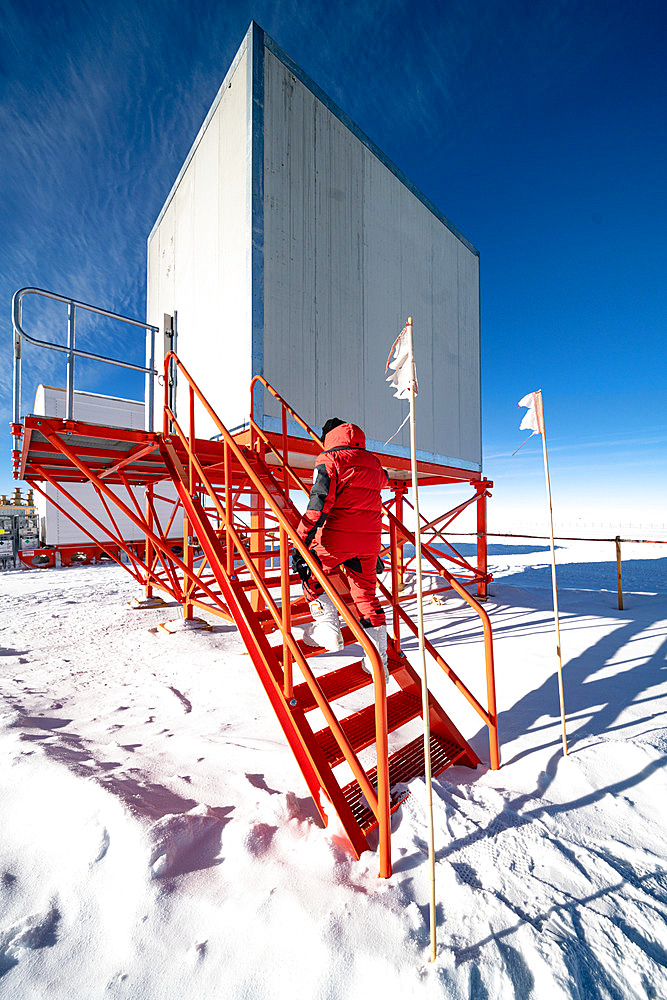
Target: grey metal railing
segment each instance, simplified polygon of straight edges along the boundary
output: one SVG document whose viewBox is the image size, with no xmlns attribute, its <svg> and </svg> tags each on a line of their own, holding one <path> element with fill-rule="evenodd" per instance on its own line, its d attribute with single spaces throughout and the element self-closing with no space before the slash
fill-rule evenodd
<svg viewBox="0 0 667 1000">
<path fill-rule="evenodd" d="M 97 361 L 145 373 L 144 403 L 145 407 L 145 429 L 153 432 L 154 376 L 158 374 L 155 368 L 155 335 L 159 327 L 49 291 L 34 287 L 23 287 L 13 295 L 12 310 L 14 337 L 14 399 L 13 403 L 14 425 L 21 422 L 21 357 L 23 340 L 36 346 L 65 353 L 67 357 L 66 388 L 66 419 L 74 419 L 74 362 L 76 357 Z M 143 366 L 79 349 L 75 343 L 75 322 L 76 310 L 83 310 L 146 330 L 146 351 L 147 365 Z M 22 325 L 22 314 L 23 298 L 30 293 L 67 304 L 67 345 L 53 343 L 33 337 L 26 333 Z M 19 447 L 18 440 L 15 434 L 14 448 Z"/>
</svg>

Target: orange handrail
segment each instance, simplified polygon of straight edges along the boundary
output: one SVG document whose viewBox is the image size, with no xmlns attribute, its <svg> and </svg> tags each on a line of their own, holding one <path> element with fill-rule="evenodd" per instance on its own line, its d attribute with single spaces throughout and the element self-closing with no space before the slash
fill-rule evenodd
<svg viewBox="0 0 667 1000">
<path fill-rule="evenodd" d="M 250 387 L 251 396 L 250 415 L 251 420 L 254 424 L 254 394 L 253 389 L 257 383 L 261 384 L 281 405 L 284 411 L 290 415 L 295 422 L 301 426 L 320 448 L 322 443 L 319 437 L 299 414 L 287 402 L 262 375 L 257 375 L 251 380 Z"/>
<path fill-rule="evenodd" d="M 380 855 L 380 876 L 389 877 L 391 873 L 390 838 L 390 791 L 389 787 L 386 685 L 383 667 L 377 649 L 324 574 L 307 547 L 297 534 L 296 529 L 259 477 L 231 434 L 222 423 L 176 354 L 170 350 L 165 357 L 164 433 L 167 441 L 171 432 L 176 434 L 187 453 L 189 469 L 194 469 L 217 510 L 229 538 L 234 544 L 301 670 L 310 689 L 378 822 Z M 272 511 L 292 543 L 300 552 L 314 576 L 331 599 L 371 663 L 375 684 L 375 728 L 377 755 L 377 792 L 375 791 L 291 633 L 285 631 L 281 614 L 252 558 L 246 550 L 231 521 L 227 508 L 222 507 L 195 452 L 196 442 L 194 431 L 194 400 L 195 396 L 217 427 L 226 449 L 243 469 L 255 489 Z M 184 433 L 168 403 L 168 375 L 172 363 L 181 371 L 188 384 L 190 403 L 190 421 L 189 436 Z M 258 375 L 251 385 L 260 379 L 319 444 L 319 439 L 264 380 Z M 286 452 L 282 464 L 288 465 Z"/>
<path fill-rule="evenodd" d="M 480 618 L 483 626 L 485 654 L 488 710 L 484 710 L 477 700 L 428 641 L 426 643 L 430 653 L 445 670 L 456 686 L 482 718 L 489 729 L 489 734 L 491 769 L 495 770 L 499 768 L 499 752 L 493 647 L 492 629 L 488 613 L 440 562 L 433 554 L 428 547 L 424 547 L 423 554 L 426 558 L 448 582 L 451 587 L 465 600 Z M 384 510 L 394 530 L 399 528 L 406 540 L 414 542 L 415 536 L 395 516 L 391 511 Z M 403 619 L 416 635 L 418 629 L 401 607 L 396 604 Z"/>
<path fill-rule="evenodd" d="M 483 707 L 427 639 L 426 645 L 430 653 L 486 724 L 489 732 L 491 770 L 500 768 L 492 629 L 488 613 L 464 588 L 433 553 L 428 545 L 423 545 L 422 550 L 427 559 L 448 582 L 449 586 L 465 600 L 481 619 L 484 638 L 488 710 Z M 259 382 L 278 400 L 283 408 L 283 463 L 287 462 L 287 449 L 285 427 L 285 411 L 289 414 L 321 448 L 321 440 L 303 419 L 263 377 L 258 375 L 251 382 L 251 424 L 261 434 L 254 421 L 254 386 Z M 392 594 L 380 583 L 380 589 L 393 607 L 394 617 L 394 634 L 398 637 L 398 620 L 400 616 L 416 635 L 418 631 L 416 625 L 400 606 L 394 569 L 395 560 L 392 559 Z M 395 516 L 387 505 L 383 503 L 383 511 L 389 522 L 390 534 L 393 538 L 392 549 L 395 549 L 398 530 L 406 541 L 415 543 L 415 536 Z M 454 516 L 477 499 L 472 498 L 429 523 L 422 513 L 419 518 L 425 522 L 425 528 L 433 528 L 450 515 Z M 308 489 L 295 474 L 294 478 L 303 492 L 308 493 Z M 266 435 L 261 435 L 277 456 L 281 457 Z M 441 530 L 433 532 L 446 542 Z M 404 502 L 414 509 L 412 504 L 404 497 Z"/>
</svg>

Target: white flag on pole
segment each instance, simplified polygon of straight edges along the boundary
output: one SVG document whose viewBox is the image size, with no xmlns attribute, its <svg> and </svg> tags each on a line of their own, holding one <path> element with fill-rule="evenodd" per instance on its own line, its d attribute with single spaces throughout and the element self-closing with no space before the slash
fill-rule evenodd
<svg viewBox="0 0 667 1000">
<path fill-rule="evenodd" d="M 541 389 L 524 396 L 518 403 L 518 407 L 528 407 L 527 411 L 522 420 L 519 428 L 532 430 L 532 434 L 539 433 L 544 434 L 544 419 Z"/>
<path fill-rule="evenodd" d="M 550 532 L 550 541 L 552 564 L 552 580 L 557 659 L 558 663 L 558 679 L 562 729 L 563 754 L 568 755 L 563 685 L 561 645 L 557 590 L 557 583 L 552 503 L 542 395 L 541 389 L 524 396 L 519 402 L 519 407 L 528 407 L 520 425 L 520 429 L 531 430 L 531 436 L 537 433 L 542 435 L 542 442 L 548 505 Z M 528 436 L 513 454 L 517 453 L 530 438 Z"/>
<path fill-rule="evenodd" d="M 386 366 L 385 373 L 391 368 L 394 372 L 386 379 L 392 389 L 397 390 L 392 394 L 398 399 L 408 399 L 412 390 L 417 396 L 418 388 L 414 358 L 408 334 L 408 324 L 406 324 L 392 346 Z"/>
<path fill-rule="evenodd" d="M 409 317 L 403 329 L 392 345 L 385 372 L 390 369 L 394 372 L 386 380 L 394 391 L 395 398 L 409 400 L 409 412 L 398 431 L 410 418 L 410 442 L 412 485 L 415 520 L 414 537 L 417 577 L 418 634 L 422 665 L 422 714 L 424 726 L 424 750 L 425 776 L 428 800 L 429 827 L 430 897 L 429 907 L 430 915 L 431 961 L 436 960 L 436 917 L 437 913 L 435 891 L 435 843 L 432 792 L 432 765 L 430 747 L 430 717 L 423 614 L 423 591 L 419 500 L 418 495 L 418 478 L 415 415 L 415 400 L 418 390 L 413 345 L 413 318 Z M 378 771 L 381 766 L 378 758 Z"/>
</svg>

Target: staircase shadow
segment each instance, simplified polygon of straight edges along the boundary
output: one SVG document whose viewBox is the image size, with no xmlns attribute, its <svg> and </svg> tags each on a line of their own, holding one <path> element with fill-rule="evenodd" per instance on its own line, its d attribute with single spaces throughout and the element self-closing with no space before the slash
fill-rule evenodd
<svg viewBox="0 0 667 1000">
<path fill-rule="evenodd" d="M 12 725 L 21 730 L 20 739 L 25 742 L 39 743 L 47 758 L 65 766 L 71 772 L 80 777 L 91 778 L 124 803 L 133 814 L 141 818 L 154 822 L 168 815 L 177 815 L 190 811 L 200 803 L 196 800 L 184 797 L 163 785 L 148 781 L 139 774 L 129 774 L 122 770 L 123 765 L 118 761 L 101 759 L 89 747 L 86 741 L 76 733 L 62 731 L 72 720 L 27 715 L 21 713 Z M 222 806 L 209 809 L 211 814 L 221 820 L 226 820 L 233 807 Z"/>
<path fill-rule="evenodd" d="M 613 613 L 619 622 L 584 650 L 571 658 L 567 658 L 567 634 L 573 629 L 595 627 L 596 622 L 590 618 L 596 611 L 607 619 L 612 613 L 598 607 L 582 615 L 580 596 L 574 606 L 563 594 L 564 619 L 560 628 L 564 654 L 563 679 L 566 714 L 570 720 L 581 719 L 575 738 L 620 731 L 640 721 L 651 722 L 651 704 L 658 697 L 650 693 L 651 689 L 664 683 L 667 666 L 667 599 L 663 596 L 635 595 L 632 610 Z M 545 717 L 559 718 L 557 683 L 555 673 L 499 715 L 499 728 L 506 741 L 516 738 Z M 650 655 L 636 656 L 631 645 L 647 631 L 661 640 Z M 643 720 L 621 721 L 620 716 L 630 704 L 644 704 L 648 710 Z M 541 631 L 553 631 L 553 615 L 549 606 L 539 627 Z M 505 637 L 523 626 L 518 622 L 504 628 L 494 629 L 494 634 Z"/>
</svg>

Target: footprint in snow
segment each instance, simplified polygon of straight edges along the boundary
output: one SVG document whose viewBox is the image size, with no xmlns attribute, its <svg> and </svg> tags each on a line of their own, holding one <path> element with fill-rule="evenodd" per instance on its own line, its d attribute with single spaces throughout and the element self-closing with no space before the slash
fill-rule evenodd
<svg viewBox="0 0 667 1000">
<path fill-rule="evenodd" d="M 222 860 L 219 855 L 222 830 L 227 821 L 226 817 L 220 818 L 215 811 L 201 804 L 187 813 L 167 815 L 154 823 L 150 833 L 151 847 L 149 858 L 149 865 L 152 879 L 163 879 L 219 865 Z"/>
<path fill-rule="evenodd" d="M 278 827 L 263 823 L 259 823 L 254 826 L 246 838 L 245 845 L 249 853 L 255 857 L 260 857 L 266 853 L 270 848 Z"/>
<path fill-rule="evenodd" d="M 190 951 L 190 956 L 193 962 L 201 962 L 206 958 L 208 950 L 208 940 L 203 940 L 205 941 L 198 942 L 193 945 Z"/>
<path fill-rule="evenodd" d="M 180 701 L 184 708 L 185 714 L 189 714 L 192 710 L 192 705 L 188 698 L 181 692 L 176 688 L 172 686 L 168 686 L 168 690 L 172 692 L 175 696 Z"/>
<path fill-rule="evenodd" d="M 57 929 L 62 915 L 53 902 L 47 911 L 29 916 L 16 923 L 0 934 L 0 977 L 16 965 L 24 953 L 52 946 L 57 942 Z"/>
<path fill-rule="evenodd" d="M 92 863 L 95 864 L 102 860 L 105 857 L 110 845 L 110 837 L 107 829 L 103 827 L 101 832 L 100 843 L 95 857 L 94 858 Z"/>
</svg>

